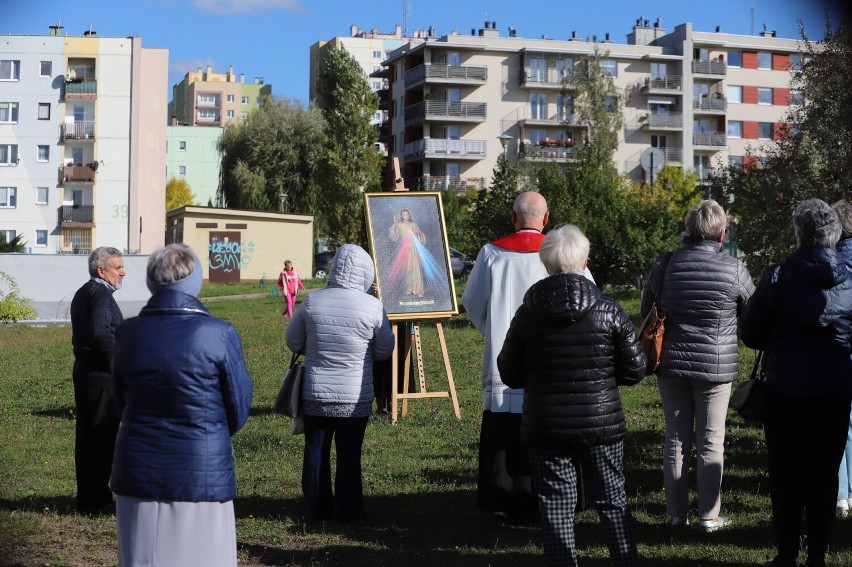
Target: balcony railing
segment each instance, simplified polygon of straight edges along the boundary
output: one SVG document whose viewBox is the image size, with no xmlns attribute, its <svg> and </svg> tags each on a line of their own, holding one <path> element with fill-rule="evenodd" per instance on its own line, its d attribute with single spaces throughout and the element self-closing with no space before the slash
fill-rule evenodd
<svg viewBox="0 0 852 567">
<path fill-rule="evenodd" d="M 60 225 L 81 224 L 89 224 L 93 223 L 94 217 L 94 206 L 90 205 L 64 205 L 58 208 Z"/>
<path fill-rule="evenodd" d="M 486 155 L 486 142 L 483 140 L 467 140 L 426 138 L 405 144 L 404 149 L 404 154 L 406 158 L 419 156 L 432 157 L 442 157 L 444 156 L 458 158 L 459 157 L 484 158 Z"/>
<path fill-rule="evenodd" d="M 676 75 L 666 75 L 668 76 L 648 78 L 643 88 L 650 91 L 673 91 L 680 92 L 682 89 L 682 76 Z"/>
<path fill-rule="evenodd" d="M 520 120 L 521 121 L 528 124 L 557 126 L 565 124 L 575 124 L 575 115 L 569 110 L 558 111 L 552 114 L 548 114 L 546 110 L 542 107 L 536 107 L 536 113 L 530 106 L 526 106 Z"/>
<path fill-rule="evenodd" d="M 483 189 L 485 186 L 485 179 L 477 177 L 464 177 L 438 176 L 422 175 L 424 176 L 406 179 L 406 187 L 410 189 L 431 190 L 447 190 L 451 189 L 461 191 L 472 189 Z"/>
<path fill-rule="evenodd" d="M 405 108 L 404 115 L 406 125 L 428 119 L 439 119 L 482 122 L 486 119 L 487 103 L 465 102 L 455 102 L 424 100 Z"/>
<path fill-rule="evenodd" d="M 523 148 L 523 157 L 529 160 L 536 160 L 559 161 L 572 159 L 575 151 L 575 147 L 545 146 L 529 144 L 525 144 Z"/>
<path fill-rule="evenodd" d="M 697 96 L 693 97 L 693 109 L 697 110 L 712 111 L 725 111 L 727 107 L 727 101 L 724 96 L 712 95 L 707 96 Z"/>
<path fill-rule="evenodd" d="M 710 131 L 712 132 L 694 133 L 693 136 L 693 146 L 708 146 L 715 147 L 726 146 L 726 132 Z"/>
<path fill-rule="evenodd" d="M 405 86 L 410 87 L 427 80 L 468 83 L 472 82 L 477 83 L 484 83 L 487 79 L 487 67 L 481 66 L 455 66 L 440 64 L 425 63 L 410 70 L 405 73 L 404 78 Z"/>
<path fill-rule="evenodd" d="M 583 78 L 585 72 L 580 69 L 566 70 L 554 68 L 555 67 L 543 69 L 528 67 L 524 67 L 520 72 L 520 86 L 527 86 L 550 87 L 561 87 L 564 85 L 569 85 L 576 80 Z"/>
<path fill-rule="evenodd" d="M 81 121 L 79 122 L 61 124 L 61 136 L 63 140 L 93 140 L 95 137 L 95 121 Z"/>
<path fill-rule="evenodd" d="M 725 62 L 716 60 L 707 61 L 693 60 L 692 63 L 692 71 L 694 74 L 711 75 L 719 75 L 724 76 L 727 72 L 727 66 Z"/>
<path fill-rule="evenodd" d="M 676 129 L 683 128 L 683 113 L 679 112 L 667 112 L 665 113 L 648 113 L 646 122 L 647 128 L 671 128 Z"/>
<path fill-rule="evenodd" d="M 65 82 L 65 98 L 96 98 L 97 90 L 97 81 L 94 79 L 84 79 L 80 80 L 72 79 Z"/>
<path fill-rule="evenodd" d="M 666 158 L 666 164 L 669 165 L 675 163 L 683 163 L 683 152 L 681 148 L 673 148 L 665 147 L 663 148 L 656 148 L 662 151 Z"/>
<path fill-rule="evenodd" d="M 71 164 L 63 166 L 60 170 L 63 183 L 64 182 L 85 182 L 89 183 L 94 182 L 97 168 L 96 162 L 91 164 Z"/>
</svg>

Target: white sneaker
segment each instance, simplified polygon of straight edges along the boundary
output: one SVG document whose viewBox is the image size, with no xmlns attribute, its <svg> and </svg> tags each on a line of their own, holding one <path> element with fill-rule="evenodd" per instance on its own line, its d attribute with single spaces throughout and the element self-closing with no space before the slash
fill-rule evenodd
<svg viewBox="0 0 852 567">
<path fill-rule="evenodd" d="M 730 517 L 722 516 L 716 517 L 718 518 L 707 520 L 700 520 L 700 529 L 705 533 L 711 533 L 730 525 L 732 521 Z"/>
<path fill-rule="evenodd" d="M 837 500 L 836 509 L 836 515 L 840 518 L 846 518 L 848 515 L 850 506 L 848 500 L 844 499 L 839 499 L 841 500 Z"/>
</svg>

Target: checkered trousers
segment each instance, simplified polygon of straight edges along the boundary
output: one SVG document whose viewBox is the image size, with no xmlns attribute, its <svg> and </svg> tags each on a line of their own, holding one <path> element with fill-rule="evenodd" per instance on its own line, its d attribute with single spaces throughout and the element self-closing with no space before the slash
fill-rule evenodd
<svg viewBox="0 0 852 567">
<path fill-rule="evenodd" d="M 579 461 L 586 481 L 587 499 L 598 513 L 603 526 L 613 565 L 620 567 L 635 567 L 638 561 L 634 523 L 627 504 L 623 471 L 623 442 L 572 450 L 543 448 L 530 448 L 529 454 L 533 488 L 539 502 L 544 532 L 544 551 L 550 565 L 573 567 L 578 565 L 574 531 L 574 518 L 578 492 L 575 462 Z"/>
</svg>

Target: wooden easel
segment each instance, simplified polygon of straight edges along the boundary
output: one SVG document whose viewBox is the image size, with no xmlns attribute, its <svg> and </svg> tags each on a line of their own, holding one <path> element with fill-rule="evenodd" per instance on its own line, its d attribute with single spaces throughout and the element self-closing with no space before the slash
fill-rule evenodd
<svg viewBox="0 0 852 567">
<path fill-rule="evenodd" d="M 451 401 L 456 417 L 461 420 L 461 414 L 455 389 L 453 376 L 443 331 L 442 320 L 435 321 L 445 369 L 448 381 L 448 391 L 439 391 L 431 392 L 427 391 L 419 324 L 415 321 L 394 321 L 394 350 L 391 361 L 392 373 L 391 387 L 392 423 L 397 423 L 398 409 L 397 402 L 402 399 L 402 417 L 406 417 L 408 410 L 408 400 L 413 399 L 449 397 Z M 411 353 L 413 344 L 417 363 L 419 391 L 415 392 L 409 392 L 411 368 Z M 394 191 L 408 191 L 400 174 L 398 158 L 393 158 L 394 180 Z M 397 323 L 403 323 L 406 335 L 402 354 L 398 350 Z M 397 362 L 400 356 L 404 356 L 403 393 L 397 393 L 399 383 L 398 366 Z M 413 326 L 409 331 L 409 324 Z"/>
</svg>

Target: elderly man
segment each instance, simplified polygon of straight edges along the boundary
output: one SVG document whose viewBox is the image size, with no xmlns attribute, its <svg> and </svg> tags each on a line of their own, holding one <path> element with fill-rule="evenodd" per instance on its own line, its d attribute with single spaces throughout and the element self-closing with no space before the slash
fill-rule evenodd
<svg viewBox="0 0 852 567">
<path fill-rule="evenodd" d="M 79 512 L 89 514 L 108 514 L 115 510 L 109 483 L 115 442 L 119 421 L 113 402 L 112 389 L 111 363 L 116 331 L 122 320 L 122 314 L 112 294 L 121 287 L 125 275 L 122 254 L 117 248 L 99 247 L 92 252 L 88 260 L 90 279 L 76 293 L 71 304 L 72 341 L 75 360 L 73 368 L 74 395 L 77 409 L 75 449 L 75 461 L 77 484 L 77 508 Z"/>
<path fill-rule="evenodd" d="M 515 519 L 536 508 L 532 492 L 527 450 L 520 444 L 520 428 L 524 389 L 510 389 L 501 381 L 497 365 L 497 360 L 513 315 L 522 302 L 525 292 L 536 282 L 548 276 L 537 252 L 544 237 L 542 232 L 549 219 L 546 199 L 535 191 L 518 194 L 513 206 L 512 221 L 516 229 L 514 233 L 483 246 L 479 253 L 462 298 L 462 302 L 472 323 L 483 336 L 485 341 L 482 368 L 483 400 L 483 414 L 480 438 L 477 505 L 483 509 Z M 585 276 L 592 279 L 587 270 Z"/>
</svg>

